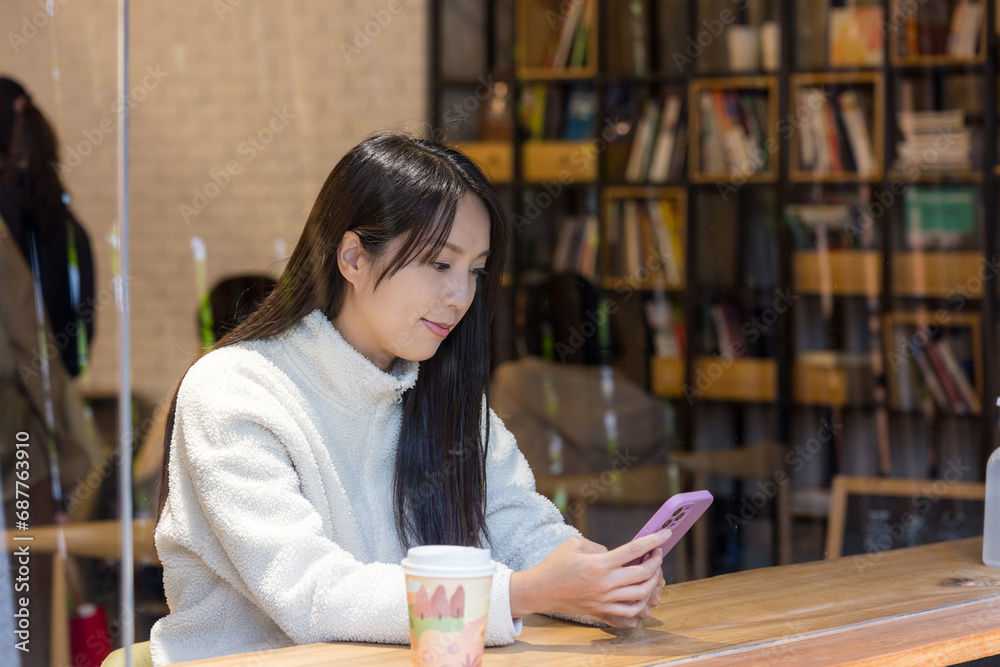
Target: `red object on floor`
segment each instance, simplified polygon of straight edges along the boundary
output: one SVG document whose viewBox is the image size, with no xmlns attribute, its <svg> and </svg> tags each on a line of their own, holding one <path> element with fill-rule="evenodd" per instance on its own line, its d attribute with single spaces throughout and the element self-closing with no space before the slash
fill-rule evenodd
<svg viewBox="0 0 1000 667">
<path fill-rule="evenodd" d="M 105 614 L 103 608 L 89 603 L 78 605 L 70 622 L 70 642 L 74 667 L 99 667 L 113 649 L 112 641 L 109 635 Z"/>
</svg>

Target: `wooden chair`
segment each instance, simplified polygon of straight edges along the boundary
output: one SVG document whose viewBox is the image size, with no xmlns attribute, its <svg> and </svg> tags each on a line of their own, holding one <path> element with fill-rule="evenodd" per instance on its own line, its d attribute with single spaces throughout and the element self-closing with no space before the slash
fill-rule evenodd
<svg viewBox="0 0 1000 667">
<path fill-rule="evenodd" d="M 33 553 L 53 554 L 52 585 L 52 601 L 50 625 L 50 654 L 53 667 L 72 664 L 69 636 L 69 621 L 66 608 L 66 563 L 57 555 L 59 551 L 60 531 L 64 539 L 67 555 L 103 559 L 119 559 L 121 554 L 121 525 L 119 521 L 109 520 L 66 524 L 62 527 L 51 525 L 33 527 L 25 532 L 12 529 L 5 531 L 5 547 L 9 553 L 21 546 L 28 545 Z M 155 523 L 151 520 L 136 520 L 133 524 L 133 550 L 135 561 L 143 563 L 158 563 L 153 538 Z M 33 539 L 29 542 L 22 539 L 29 536 Z"/>
<path fill-rule="evenodd" d="M 150 641 L 133 644 L 132 649 L 132 667 L 153 667 L 153 663 L 151 655 Z M 102 663 L 101 667 L 126 667 L 125 656 L 125 648 L 119 648 L 112 652 Z"/>
<path fill-rule="evenodd" d="M 715 476 L 726 477 L 743 481 L 758 481 L 774 483 L 777 520 L 778 558 L 780 564 L 792 563 L 792 545 L 789 480 L 786 471 L 785 457 L 788 449 L 780 443 L 766 441 L 749 446 L 707 451 L 687 452 L 675 452 L 673 458 L 680 470 L 691 476 L 691 484 L 685 488 L 702 489 L 706 487 L 708 477 Z M 708 573 L 708 523 L 700 520 L 693 528 L 693 569 L 695 578 L 704 578 Z"/>
<path fill-rule="evenodd" d="M 884 478 L 836 475 L 833 480 L 829 518 L 826 537 L 826 559 L 839 558 L 843 554 L 848 499 L 850 495 L 869 496 L 882 496 L 902 498 L 923 498 L 985 501 L 985 484 L 980 482 L 947 482 L 943 480 Z"/>
</svg>

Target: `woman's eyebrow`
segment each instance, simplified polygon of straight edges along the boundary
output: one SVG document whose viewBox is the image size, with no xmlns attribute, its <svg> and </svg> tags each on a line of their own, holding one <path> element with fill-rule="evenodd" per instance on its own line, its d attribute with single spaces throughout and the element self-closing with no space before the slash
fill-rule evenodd
<svg viewBox="0 0 1000 667">
<path fill-rule="evenodd" d="M 465 251 L 460 247 L 450 242 L 446 242 L 444 247 L 458 254 L 464 254 Z M 490 252 L 488 248 L 477 256 L 480 257 L 484 257 L 489 255 Z"/>
</svg>

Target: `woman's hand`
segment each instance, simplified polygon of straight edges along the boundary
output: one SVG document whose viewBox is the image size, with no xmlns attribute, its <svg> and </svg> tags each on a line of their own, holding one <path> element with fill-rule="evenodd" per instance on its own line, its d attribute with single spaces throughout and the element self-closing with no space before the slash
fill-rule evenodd
<svg viewBox="0 0 1000 667">
<path fill-rule="evenodd" d="M 660 602 L 659 592 L 664 583 L 661 570 L 663 552 L 657 547 L 671 536 L 668 528 L 629 543 L 611 551 L 598 544 L 582 538 L 571 538 L 555 549 L 536 567 L 512 574 L 510 586 L 511 615 L 516 618 L 530 613 L 555 612 L 591 616 L 617 628 L 632 628 L 649 615 L 649 610 Z M 640 564 L 627 567 L 622 565 L 648 554 Z"/>
</svg>

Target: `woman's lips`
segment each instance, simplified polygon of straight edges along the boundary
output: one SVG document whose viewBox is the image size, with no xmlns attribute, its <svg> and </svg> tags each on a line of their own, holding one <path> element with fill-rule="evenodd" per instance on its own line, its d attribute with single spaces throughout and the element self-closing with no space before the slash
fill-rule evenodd
<svg viewBox="0 0 1000 667">
<path fill-rule="evenodd" d="M 450 330 L 450 327 L 434 322 L 422 319 L 423 324 L 433 333 L 441 338 L 445 338 L 448 334 Z"/>
</svg>

